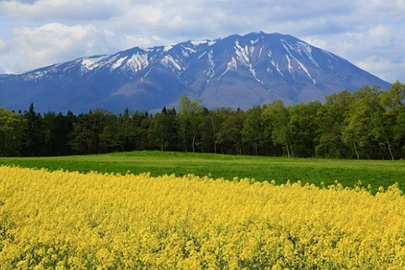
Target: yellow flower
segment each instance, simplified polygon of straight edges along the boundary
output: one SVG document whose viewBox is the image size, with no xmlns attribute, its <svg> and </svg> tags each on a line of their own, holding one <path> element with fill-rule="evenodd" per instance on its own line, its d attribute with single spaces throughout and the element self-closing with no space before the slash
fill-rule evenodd
<svg viewBox="0 0 405 270">
<path fill-rule="evenodd" d="M 66 269 L 148 269 L 152 268 L 181 269 L 238 269 L 242 268 L 277 269 L 299 269 L 304 268 L 338 269 L 361 268 L 384 269 L 405 269 L 405 198 L 397 185 L 379 191 L 374 197 L 364 188 L 344 189 L 339 183 L 323 188 L 301 183 L 292 183 L 276 186 L 275 181 L 260 183 L 251 179 L 238 179 L 234 182 L 191 175 L 180 177 L 169 175 L 153 177 L 149 174 L 133 175 L 105 174 L 39 170 L 0 166 L 0 266 L 5 269 L 47 268 Z"/>
</svg>

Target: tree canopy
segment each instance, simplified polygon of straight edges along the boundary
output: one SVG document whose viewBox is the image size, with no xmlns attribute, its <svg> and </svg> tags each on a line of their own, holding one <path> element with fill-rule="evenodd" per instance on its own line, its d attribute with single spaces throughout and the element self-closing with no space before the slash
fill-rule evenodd
<svg viewBox="0 0 405 270">
<path fill-rule="evenodd" d="M 165 108 L 153 115 L 146 112 L 131 112 L 127 107 L 119 116 L 99 108 L 76 116 L 70 110 L 67 114 L 49 112 L 42 115 L 36 112 L 33 104 L 24 112 L 15 113 L 0 108 L 0 156 L 54 156 L 78 154 L 94 154 L 118 151 L 150 150 L 221 153 L 276 156 L 372 159 L 399 159 L 405 157 L 405 84 L 396 81 L 388 91 L 383 91 L 377 87 L 366 86 L 353 93 L 345 90 L 327 97 L 324 103 L 316 101 L 295 105 L 286 105 L 280 100 L 261 106 L 256 106 L 245 111 L 240 109 L 222 108 L 210 110 L 201 105 L 197 99 L 191 101 L 187 96 L 182 97 L 177 108 Z"/>
</svg>

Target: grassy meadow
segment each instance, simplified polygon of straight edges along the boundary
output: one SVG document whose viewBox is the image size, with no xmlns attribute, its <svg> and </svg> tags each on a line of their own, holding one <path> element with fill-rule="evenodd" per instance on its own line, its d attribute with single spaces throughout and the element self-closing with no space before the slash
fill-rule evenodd
<svg viewBox="0 0 405 270">
<path fill-rule="evenodd" d="M 380 186 L 386 188 L 398 182 L 400 190 L 405 190 L 405 161 L 377 160 L 351 160 L 317 159 L 287 158 L 255 156 L 242 156 L 209 154 L 150 151 L 138 151 L 136 152 L 115 153 L 96 155 L 78 156 L 56 157 L 26 158 L 0 158 L 0 164 L 36 168 L 46 168 L 52 171 L 61 169 L 69 171 L 87 172 L 94 171 L 102 173 L 118 173 L 125 174 L 129 172 L 135 174 L 150 172 L 151 176 L 168 175 L 174 174 L 180 176 L 191 174 L 202 177 L 207 175 L 213 178 L 224 178 L 228 180 L 248 178 L 258 181 L 274 181 L 278 184 L 300 181 L 304 183 L 310 183 L 319 186 L 327 186 L 338 182 L 346 187 L 353 187 L 359 185 L 366 187 L 370 185 L 374 194 Z"/>
</svg>

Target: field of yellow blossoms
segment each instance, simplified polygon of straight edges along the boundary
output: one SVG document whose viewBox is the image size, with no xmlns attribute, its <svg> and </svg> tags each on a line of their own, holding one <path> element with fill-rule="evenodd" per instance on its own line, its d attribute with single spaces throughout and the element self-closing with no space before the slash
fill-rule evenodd
<svg viewBox="0 0 405 270">
<path fill-rule="evenodd" d="M 152 177 L 148 174 L 138 175 L 125 175 L 55 171 L 0 166 L 0 269 L 244 269 L 405 269 L 405 198 L 397 187 L 393 186 L 374 195 L 363 189 L 347 189 L 338 184 L 323 188 L 298 183 L 281 185 L 267 182 L 258 183 L 248 179 L 229 181 L 222 179 L 201 178 L 191 175 L 183 177 L 168 176 Z"/>
</svg>

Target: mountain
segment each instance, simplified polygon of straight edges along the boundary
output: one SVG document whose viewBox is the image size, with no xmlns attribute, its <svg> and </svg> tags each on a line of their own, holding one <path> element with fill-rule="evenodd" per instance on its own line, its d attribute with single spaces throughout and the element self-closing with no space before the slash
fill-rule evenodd
<svg viewBox="0 0 405 270">
<path fill-rule="evenodd" d="M 214 40 L 188 41 L 171 46 L 159 46 L 145 49 L 137 47 L 110 55 L 101 55 L 82 58 L 37 69 L 20 74 L 0 75 L 0 106 L 12 110 L 27 109 L 33 101 L 36 111 L 42 112 L 52 111 L 56 112 L 71 110 L 75 113 L 87 112 L 91 109 L 102 108 L 117 113 L 122 112 L 126 107 L 133 111 L 160 111 L 164 106 L 172 107 L 177 105 L 181 96 L 186 95 L 191 99 L 198 98 L 203 105 L 210 109 L 218 107 L 229 107 L 247 109 L 255 105 L 267 104 L 276 99 L 281 99 L 286 104 L 294 104 L 316 100 L 324 101 L 324 97 L 343 90 L 355 91 L 366 85 L 379 86 L 383 89 L 388 89 L 391 84 L 359 68 L 342 58 L 332 53 L 313 46 L 292 36 L 277 33 L 269 34 L 258 32 L 242 36 L 236 35 Z"/>
</svg>

